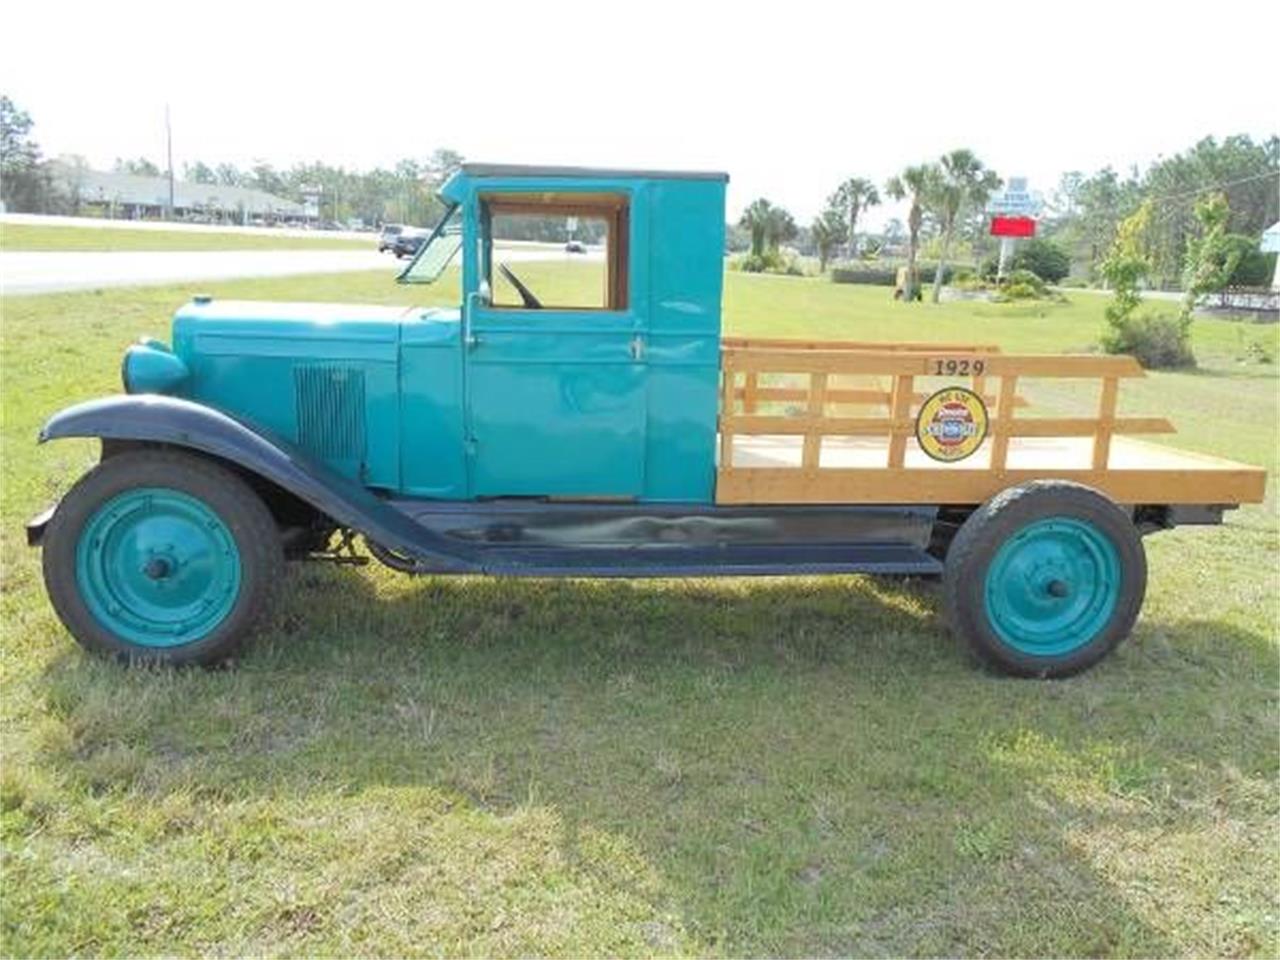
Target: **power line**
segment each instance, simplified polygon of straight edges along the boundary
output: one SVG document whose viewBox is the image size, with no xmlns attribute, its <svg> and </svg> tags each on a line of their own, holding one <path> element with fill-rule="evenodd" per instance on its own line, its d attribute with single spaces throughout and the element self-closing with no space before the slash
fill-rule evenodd
<svg viewBox="0 0 1280 960">
<path fill-rule="evenodd" d="M 1269 178 L 1280 178 L 1280 172 L 1271 171 L 1269 172 L 1203 186 L 1194 190 L 1176 194 L 1170 194 L 1145 198 L 1155 202 L 1170 201 L 1197 196 L 1201 194 L 1212 190 L 1221 189 Z"/>
</svg>

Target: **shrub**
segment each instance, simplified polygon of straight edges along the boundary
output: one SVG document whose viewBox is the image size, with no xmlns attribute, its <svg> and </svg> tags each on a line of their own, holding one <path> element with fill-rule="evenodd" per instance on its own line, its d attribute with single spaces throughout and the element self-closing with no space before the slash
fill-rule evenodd
<svg viewBox="0 0 1280 960">
<path fill-rule="evenodd" d="M 1049 291 L 1044 281 L 1033 272 L 1025 269 L 1018 269 L 1011 272 L 999 289 L 998 300 L 1003 301 L 1042 299 L 1049 297 Z"/>
<path fill-rule="evenodd" d="M 836 283 L 866 284 L 892 287 L 896 285 L 898 265 L 880 266 L 842 265 L 831 269 L 831 280 Z M 917 264 L 918 278 L 918 285 L 924 287 L 932 283 L 936 264 Z M 943 270 L 943 283 L 949 283 L 954 275 L 954 269 L 949 265 Z"/>
<path fill-rule="evenodd" d="M 1069 276 L 1061 279 L 1058 283 L 1059 287 L 1078 289 L 1086 288 L 1089 285 L 1087 279 L 1082 277 L 1073 277 Z"/>
<path fill-rule="evenodd" d="M 1041 295 L 1033 284 L 1009 282 L 1001 286 L 997 299 L 1001 301 L 1011 301 L 1018 300 L 1039 299 Z"/>
<path fill-rule="evenodd" d="M 1189 367 L 1196 364 L 1190 345 L 1190 324 L 1184 318 L 1166 313 L 1151 314 L 1131 314 L 1122 321 L 1112 323 L 1102 338 L 1102 347 L 1107 353 L 1133 355 L 1145 368 L 1154 369 Z"/>
<path fill-rule="evenodd" d="M 795 276 L 803 276 L 805 272 L 795 256 L 788 256 L 776 250 L 770 250 L 760 255 L 748 253 L 731 258 L 728 269 L 751 273 L 770 273 Z"/>
<path fill-rule="evenodd" d="M 937 265 L 936 263 L 920 263 L 918 266 L 921 284 L 927 286 L 933 283 Z M 945 284 L 950 284 L 954 277 L 956 268 L 949 264 L 943 270 L 942 282 Z"/>
<path fill-rule="evenodd" d="M 889 268 L 875 268 L 855 266 L 836 267 L 831 270 L 831 278 L 833 282 L 845 284 L 863 284 L 885 286 L 894 286 L 896 281 L 896 270 Z"/>
<path fill-rule="evenodd" d="M 1030 271 L 1048 283 L 1056 283 L 1069 274 L 1071 264 L 1069 255 L 1054 243 L 1040 238 L 1031 238 L 1018 245 L 1011 262 L 1012 269 Z"/>
<path fill-rule="evenodd" d="M 1227 284 L 1231 286 L 1262 287 L 1269 286 L 1275 273 L 1277 253 L 1264 253 L 1255 247 L 1243 255 Z"/>
</svg>

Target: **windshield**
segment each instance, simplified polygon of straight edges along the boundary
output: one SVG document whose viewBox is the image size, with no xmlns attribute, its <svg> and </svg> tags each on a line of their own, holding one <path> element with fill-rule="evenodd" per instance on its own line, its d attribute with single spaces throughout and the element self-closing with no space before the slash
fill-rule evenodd
<svg viewBox="0 0 1280 960">
<path fill-rule="evenodd" d="M 458 207 L 456 203 L 448 207 L 428 239 L 422 244 L 409 264 L 397 278 L 401 283 L 431 283 L 435 281 L 460 249 L 462 238 L 460 225 L 452 222 Z"/>
</svg>

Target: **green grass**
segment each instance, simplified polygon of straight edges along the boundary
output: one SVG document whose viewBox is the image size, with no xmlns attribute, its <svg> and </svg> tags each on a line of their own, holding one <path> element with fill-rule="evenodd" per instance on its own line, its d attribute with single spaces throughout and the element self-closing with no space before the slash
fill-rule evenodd
<svg viewBox="0 0 1280 960">
<path fill-rule="evenodd" d="M 198 231 L 79 227 L 64 225 L 5 224 L 0 225 L 0 250 L 32 252 L 37 251 L 201 251 L 224 250 L 377 249 L 373 235 L 366 241 L 320 235 L 309 237 L 275 235 L 264 229 L 260 235 Z"/>
<path fill-rule="evenodd" d="M 1232 514 L 1225 528 L 1177 530 L 1148 540 L 1152 585 L 1135 637 L 1090 674 L 1057 684 L 1003 680 L 975 670 L 942 629 L 933 586 L 858 578 L 627 582 L 405 578 L 379 568 L 293 567 L 279 615 L 233 670 L 169 672 L 123 669 L 81 654 L 51 613 L 19 524 L 68 487 L 97 454 L 90 442 L 32 443 L 41 418 L 66 403 L 115 390 L 120 350 L 140 333 L 162 334 L 186 287 L 12 298 L 3 304 L 2 588 L 0 821 L 4 954 L 715 954 L 1276 955 L 1280 948 L 1277 890 L 1277 528 L 1273 503 Z M 732 333 L 995 341 L 1010 350 L 1081 349 L 1097 337 L 1102 298 L 1056 307 L 894 306 L 880 289 L 730 274 L 725 318 Z M 1275 346 L 1276 329 L 1197 321 L 1201 372 L 1155 375 L 1138 385 L 1142 409 L 1175 419 L 1184 445 L 1276 468 L 1277 380 L 1272 367 L 1245 364 L 1240 332 Z M 380 275 L 201 284 L 219 296 L 456 303 L 456 281 L 428 291 L 398 288 Z M 515 266 L 537 294 L 557 288 L 552 264 Z M 1045 392 L 1048 403 L 1079 402 L 1066 388 Z"/>
</svg>

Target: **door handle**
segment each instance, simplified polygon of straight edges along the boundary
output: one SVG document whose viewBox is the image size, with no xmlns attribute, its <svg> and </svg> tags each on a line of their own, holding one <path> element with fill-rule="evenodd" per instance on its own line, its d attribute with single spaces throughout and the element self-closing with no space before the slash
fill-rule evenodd
<svg viewBox="0 0 1280 960">
<path fill-rule="evenodd" d="M 645 348 L 644 339 L 639 335 L 635 335 L 630 342 L 629 350 L 632 361 L 639 361 L 644 358 Z"/>
<path fill-rule="evenodd" d="M 462 316 L 462 339 L 464 346 L 467 350 L 474 350 L 481 344 L 481 338 L 473 332 L 473 315 L 476 304 L 485 302 L 483 291 L 474 291 L 465 296 L 463 303 Z"/>
</svg>

